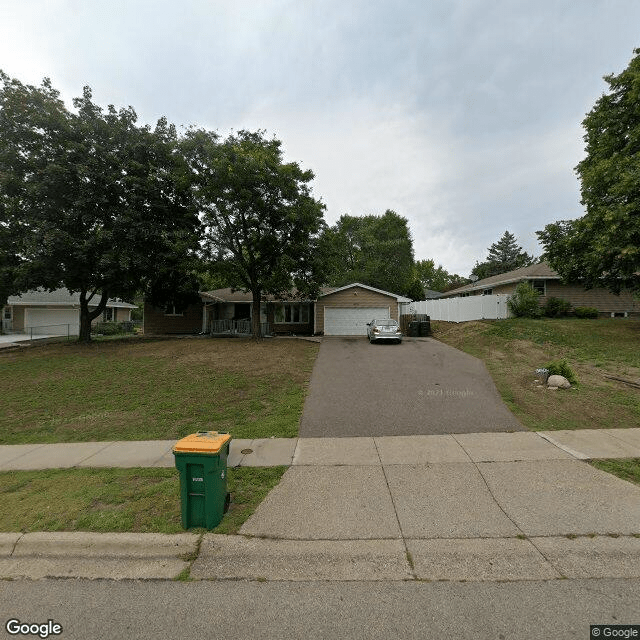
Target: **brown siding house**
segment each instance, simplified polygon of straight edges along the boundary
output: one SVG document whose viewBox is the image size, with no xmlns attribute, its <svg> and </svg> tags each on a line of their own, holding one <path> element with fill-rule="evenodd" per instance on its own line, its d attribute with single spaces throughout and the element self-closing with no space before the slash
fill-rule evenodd
<svg viewBox="0 0 640 640">
<path fill-rule="evenodd" d="M 145 335 L 182 334 L 196 334 L 202 332 L 202 304 L 198 303 L 190 305 L 183 311 L 177 313 L 173 307 L 162 308 L 154 307 L 147 302 L 144 303 L 144 313 L 143 330 Z"/>
<path fill-rule="evenodd" d="M 603 288 L 586 289 L 579 285 L 562 283 L 561 278 L 546 262 L 536 264 L 480 280 L 445 293 L 440 298 L 447 298 L 464 296 L 498 294 L 513 294 L 519 282 L 528 281 L 540 294 L 540 304 L 544 305 L 548 298 L 552 297 L 564 299 L 574 307 L 594 307 L 604 316 L 615 314 L 634 315 L 640 314 L 640 301 L 629 291 L 623 291 L 619 296 Z"/>
<path fill-rule="evenodd" d="M 317 301 L 302 299 L 292 292 L 289 299 L 281 300 L 269 295 L 261 304 L 260 323 L 268 323 L 268 330 L 275 334 L 310 335 L 314 334 L 337 335 L 366 335 L 366 323 L 374 319 L 389 318 L 399 320 L 399 304 L 411 302 L 407 298 L 358 283 L 338 288 L 325 288 Z M 171 309 L 155 308 L 145 302 L 144 311 L 144 333 L 148 335 L 159 334 L 194 334 L 203 332 L 221 335 L 251 331 L 249 321 L 252 313 L 252 293 L 227 288 L 200 293 L 202 303 L 190 306 L 182 313 L 176 313 Z"/>
</svg>

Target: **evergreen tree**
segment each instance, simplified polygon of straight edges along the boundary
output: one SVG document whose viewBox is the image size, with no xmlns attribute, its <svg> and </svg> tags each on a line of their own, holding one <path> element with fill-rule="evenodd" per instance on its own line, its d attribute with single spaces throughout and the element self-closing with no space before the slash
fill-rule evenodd
<svg viewBox="0 0 640 640">
<path fill-rule="evenodd" d="M 528 266 L 534 263 L 534 257 L 523 250 L 517 243 L 515 236 L 507 230 L 506 230 L 502 237 L 496 242 L 491 245 L 488 250 L 488 255 L 485 261 L 481 263 L 477 262 L 471 273 L 481 279 L 497 275 L 526 266 Z"/>
</svg>

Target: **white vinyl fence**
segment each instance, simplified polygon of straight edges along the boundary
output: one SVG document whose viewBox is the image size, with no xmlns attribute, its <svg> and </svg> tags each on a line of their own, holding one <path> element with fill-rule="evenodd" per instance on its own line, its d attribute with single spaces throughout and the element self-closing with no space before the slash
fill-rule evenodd
<svg viewBox="0 0 640 640">
<path fill-rule="evenodd" d="M 507 306 L 508 294 L 500 294 L 498 295 L 483 295 L 421 301 L 401 304 L 401 314 L 426 314 L 433 320 L 439 320 L 453 322 L 460 322 L 483 319 L 504 319 L 512 316 Z"/>
</svg>

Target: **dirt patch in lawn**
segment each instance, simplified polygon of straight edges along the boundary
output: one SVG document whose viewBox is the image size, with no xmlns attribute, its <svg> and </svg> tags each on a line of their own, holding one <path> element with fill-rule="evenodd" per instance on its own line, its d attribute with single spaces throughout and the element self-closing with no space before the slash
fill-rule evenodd
<svg viewBox="0 0 640 640">
<path fill-rule="evenodd" d="M 590 321 L 571 319 L 535 320 L 511 319 L 499 321 L 479 321 L 456 324 L 433 322 L 434 337 L 483 360 L 508 406 L 524 425 L 533 430 L 592 428 L 635 427 L 640 423 L 640 390 L 608 377 L 613 376 L 636 381 L 640 370 L 640 350 L 636 347 L 640 321 L 636 319 L 602 319 Z M 550 362 L 565 359 L 576 374 L 579 384 L 570 390 L 550 391 L 536 380 L 535 370 Z"/>
<path fill-rule="evenodd" d="M 23 350 L 0 354 L 0 395 L 3 399 L 3 411 L 0 417 L 0 443 L 55 442 L 157 439 L 178 438 L 198 430 L 213 429 L 231 432 L 235 438 L 292 437 L 296 435 L 311 372 L 318 349 L 317 344 L 299 340 L 266 340 L 259 342 L 237 339 L 177 338 L 169 340 L 130 340 L 97 342 L 87 346 L 70 343 L 39 345 Z"/>
</svg>

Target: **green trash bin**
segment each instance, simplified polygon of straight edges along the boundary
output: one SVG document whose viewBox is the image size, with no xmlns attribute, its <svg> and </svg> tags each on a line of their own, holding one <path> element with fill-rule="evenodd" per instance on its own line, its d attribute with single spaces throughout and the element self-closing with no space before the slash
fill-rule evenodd
<svg viewBox="0 0 640 640">
<path fill-rule="evenodd" d="M 180 484 L 182 524 L 184 528 L 201 527 L 212 529 L 220 523 L 229 504 L 229 495 L 227 491 L 227 461 L 231 438 L 229 434 L 211 431 L 192 434 L 178 441 L 173 448 L 176 467 L 180 474 Z"/>
</svg>

